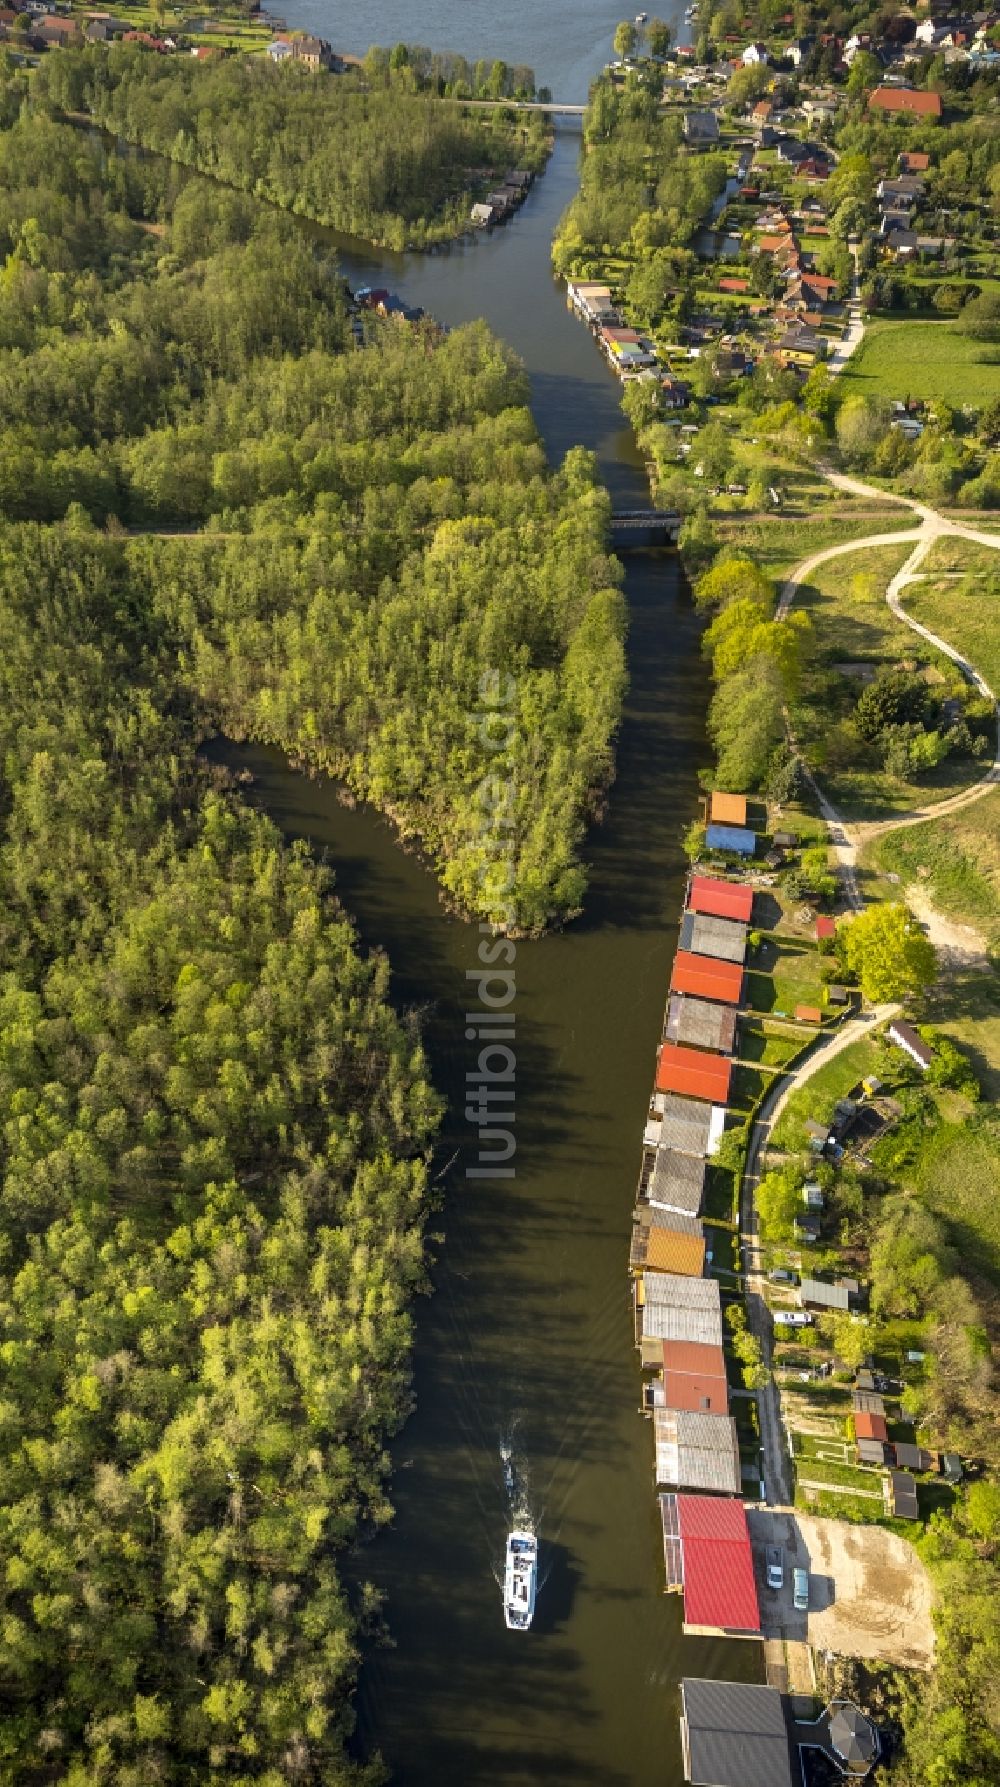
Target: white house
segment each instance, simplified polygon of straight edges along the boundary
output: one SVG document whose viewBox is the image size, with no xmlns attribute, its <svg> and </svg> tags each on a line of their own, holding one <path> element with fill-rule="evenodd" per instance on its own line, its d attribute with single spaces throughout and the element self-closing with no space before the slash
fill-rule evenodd
<svg viewBox="0 0 1000 1787">
<path fill-rule="evenodd" d="M 753 42 L 746 47 L 742 54 L 742 61 L 745 66 L 767 65 L 769 61 L 769 54 L 765 44 L 758 42 Z"/>
<path fill-rule="evenodd" d="M 888 1034 L 891 1041 L 911 1058 L 923 1072 L 927 1071 L 933 1061 L 933 1051 L 913 1026 L 902 1020 L 895 1020 L 889 1025 Z"/>
<path fill-rule="evenodd" d="M 291 43 L 283 39 L 276 39 L 267 47 L 267 54 L 272 63 L 280 63 L 293 58 L 293 49 Z"/>
</svg>

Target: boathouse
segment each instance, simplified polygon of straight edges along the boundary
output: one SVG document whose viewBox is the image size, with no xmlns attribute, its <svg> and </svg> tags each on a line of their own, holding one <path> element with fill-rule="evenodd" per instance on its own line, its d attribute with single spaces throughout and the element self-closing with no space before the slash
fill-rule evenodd
<svg viewBox="0 0 1000 1787">
<path fill-rule="evenodd" d="M 699 1787 L 795 1787 L 801 1776 L 793 1760 L 783 1699 L 777 1689 L 768 1686 L 684 1678 L 681 1683 L 681 1739 L 685 1780 Z"/>
<path fill-rule="evenodd" d="M 724 1107 L 715 1106 L 711 1108 L 686 1098 L 663 1093 L 654 1093 L 646 1125 L 644 1139 L 651 1146 L 661 1145 L 681 1153 L 703 1157 L 716 1153 L 724 1128 L 726 1112 Z"/>
<path fill-rule="evenodd" d="M 663 1405 L 669 1407 L 727 1414 L 729 1410 L 728 1386 L 723 1348 L 693 1342 L 663 1341 L 662 1346 Z"/>
<path fill-rule="evenodd" d="M 695 1218 L 640 1206 L 633 1216 L 633 1231 L 630 1252 L 630 1269 L 634 1272 L 652 1270 L 698 1277 L 703 1273 L 706 1252 L 703 1225 Z"/>
<path fill-rule="evenodd" d="M 687 902 L 688 910 L 700 914 L 749 923 L 752 913 L 753 889 L 743 884 L 730 882 L 713 877 L 693 876 L 690 883 Z"/>
<path fill-rule="evenodd" d="M 747 796 L 716 791 L 711 794 L 709 810 L 709 822 L 714 824 L 731 825 L 745 828 L 747 821 Z"/>
<path fill-rule="evenodd" d="M 666 1409 L 654 1409 L 655 1473 L 657 1485 L 696 1489 L 721 1494 L 738 1495 L 741 1487 L 741 1468 L 735 1424 L 731 1417 L 702 1412 Z"/>
<path fill-rule="evenodd" d="M 671 990 L 738 1007 L 742 999 L 743 976 L 742 962 L 731 962 L 716 958 L 697 955 L 683 949 L 676 952 L 671 977 Z"/>
<path fill-rule="evenodd" d="M 748 930 L 746 925 L 722 918 L 688 912 L 683 915 L 680 930 L 680 949 L 686 953 L 712 957 L 736 963 L 743 963 L 746 953 Z"/>
<path fill-rule="evenodd" d="M 697 1217 L 701 1207 L 706 1170 L 705 1158 L 678 1152 L 662 1145 L 654 1149 L 644 1148 L 638 1195 L 652 1207 Z"/>
<path fill-rule="evenodd" d="M 736 1014 L 733 1008 L 681 994 L 670 993 L 663 1032 L 664 1041 L 732 1054 L 735 1040 Z"/>
<path fill-rule="evenodd" d="M 726 1057 L 701 1050 L 686 1048 L 668 1042 L 661 1044 L 658 1054 L 655 1086 L 657 1091 L 682 1095 L 724 1105 L 728 1102 L 732 1064 Z"/>
<path fill-rule="evenodd" d="M 712 823 L 706 828 L 706 845 L 710 849 L 752 858 L 756 849 L 756 834 L 749 829 Z"/>
<path fill-rule="evenodd" d="M 667 1589 L 681 1588 L 684 1600 L 683 1627 L 685 1635 L 761 1637 L 761 1626 L 750 1539 L 744 1506 L 740 1501 L 680 1493 L 667 1493 L 659 1495 Z"/>
</svg>

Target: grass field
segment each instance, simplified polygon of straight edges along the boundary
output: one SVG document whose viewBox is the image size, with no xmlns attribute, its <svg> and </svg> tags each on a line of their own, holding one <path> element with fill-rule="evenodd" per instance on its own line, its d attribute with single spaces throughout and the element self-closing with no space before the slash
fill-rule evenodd
<svg viewBox="0 0 1000 1787">
<path fill-rule="evenodd" d="M 887 775 L 872 753 L 858 761 L 856 749 L 842 747 L 846 734 L 839 729 L 852 713 L 863 684 L 860 673 L 870 666 L 877 670 L 899 664 L 925 668 L 940 683 L 953 682 L 958 674 L 948 659 L 895 618 L 883 599 L 886 585 L 907 556 L 909 547 L 899 544 L 846 555 L 820 566 L 796 599 L 796 605 L 813 620 L 814 638 L 800 695 L 795 705 L 795 728 L 801 745 L 832 801 L 848 820 L 882 818 L 909 811 L 962 790 L 978 777 L 980 767 L 966 754 L 955 754 L 917 782 L 905 782 Z"/>
<path fill-rule="evenodd" d="M 970 574 L 962 578 L 930 577 L 906 587 L 903 594 L 904 604 L 908 613 L 952 644 L 980 671 L 994 691 L 1000 692 L 1000 547 L 996 551 L 978 547 L 979 558 L 970 568 Z"/>
<path fill-rule="evenodd" d="M 839 496 L 833 501 L 833 488 L 823 481 L 823 489 L 831 493 L 829 512 L 813 510 L 800 516 L 790 516 L 787 509 L 770 515 L 726 516 L 713 523 L 720 539 L 730 546 L 749 551 L 772 577 L 783 578 L 805 555 L 835 544 L 875 532 L 890 532 L 912 528 L 915 518 L 895 505 L 880 505 L 872 501 L 847 506 Z"/>
<path fill-rule="evenodd" d="M 985 795 L 980 802 L 949 815 L 885 835 L 866 848 L 862 860 L 863 870 L 885 877 L 890 873 L 898 875 L 904 887 L 915 881 L 923 885 L 937 910 L 950 919 L 975 927 L 990 945 L 1000 946 L 1000 790 Z M 898 898 L 899 888 L 865 883 L 865 893 Z"/>
<path fill-rule="evenodd" d="M 780 1012 L 791 1016 L 799 1003 L 824 1009 L 825 994 L 822 971 L 829 961 L 813 949 L 792 947 L 773 937 L 765 937 L 756 951 L 748 973 L 748 1001 L 752 1009 L 761 1012 Z"/>
<path fill-rule="evenodd" d="M 801 1150 L 809 1144 L 804 1124 L 808 1121 L 826 1122 L 831 1119 L 836 1105 L 864 1077 L 874 1071 L 876 1056 L 875 1046 L 867 1037 L 846 1049 L 813 1075 L 790 1099 L 772 1133 L 771 1144 L 775 1149 L 791 1151 Z"/>
<path fill-rule="evenodd" d="M 842 376 L 852 393 L 876 394 L 895 399 L 918 398 L 943 398 L 953 405 L 967 403 L 978 406 L 1000 391 L 1000 348 L 973 339 L 948 323 L 876 321 L 867 325 L 863 342 L 849 362 Z"/>
<path fill-rule="evenodd" d="M 973 1114 L 966 1122 L 941 1125 L 921 1151 L 915 1170 L 915 1187 L 929 1207 L 943 1219 L 962 1256 L 1000 1286 L 1000 1202 L 996 1194 L 1000 1181 L 1000 1112 L 988 1109 Z"/>
</svg>

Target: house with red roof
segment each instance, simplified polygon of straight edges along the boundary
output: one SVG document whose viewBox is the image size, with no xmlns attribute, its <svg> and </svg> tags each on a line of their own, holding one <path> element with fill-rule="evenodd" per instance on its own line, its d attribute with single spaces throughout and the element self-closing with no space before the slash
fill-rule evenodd
<svg viewBox="0 0 1000 1787">
<path fill-rule="evenodd" d="M 677 1094 L 723 1105 L 728 1101 L 732 1067 L 732 1061 L 721 1055 L 664 1042 L 658 1052 L 655 1087 L 658 1092 Z"/>
<path fill-rule="evenodd" d="M 683 1591 L 683 1629 L 686 1635 L 721 1635 L 760 1638 L 761 1624 L 746 1511 L 740 1500 L 674 1492 L 660 1497 L 667 1588 Z"/>
<path fill-rule="evenodd" d="M 836 937 L 837 929 L 834 919 L 827 916 L 819 916 L 815 924 L 815 936 L 817 941 L 827 941 L 832 940 Z"/>
<path fill-rule="evenodd" d="M 869 110 L 927 118 L 940 118 L 942 111 L 941 96 L 933 91 L 881 86 L 873 90 L 868 101 Z"/>
</svg>

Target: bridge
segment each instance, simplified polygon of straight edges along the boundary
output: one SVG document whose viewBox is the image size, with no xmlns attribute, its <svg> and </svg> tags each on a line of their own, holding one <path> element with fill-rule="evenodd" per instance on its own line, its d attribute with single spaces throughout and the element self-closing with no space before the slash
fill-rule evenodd
<svg viewBox="0 0 1000 1787">
<path fill-rule="evenodd" d="M 505 98 L 494 100 L 446 97 L 439 103 L 451 102 L 465 106 L 493 109 L 500 107 L 504 109 L 544 113 L 562 116 L 573 116 L 582 117 L 587 109 L 584 104 L 577 105 L 554 102 L 520 101 Z"/>
<path fill-rule="evenodd" d="M 679 512 L 648 509 L 613 511 L 611 518 L 611 543 L 615 551 L 676 544 L 682 520 Z"/>
</svg>

